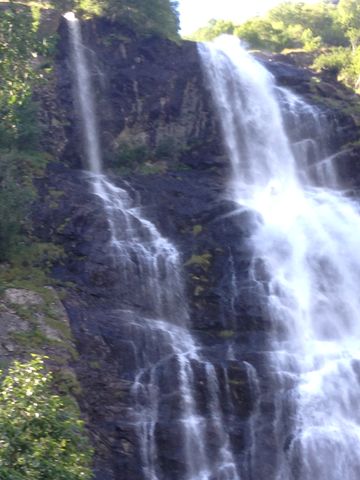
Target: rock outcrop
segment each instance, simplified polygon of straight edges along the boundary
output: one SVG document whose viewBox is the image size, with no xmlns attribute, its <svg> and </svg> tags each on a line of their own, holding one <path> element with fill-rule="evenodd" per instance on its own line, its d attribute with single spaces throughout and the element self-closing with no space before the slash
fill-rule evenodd
<svg viewBox="0 0 360 480">
<path fill-rule="evenodd" d="M 268 340 L 269 322 L 265 307 L 249 274 L 252 257 L 250 238 L 257 220 L 251 211 L 239 211 L 225 195 L 229 169 L 210 95 L 205 84 L 195 44 L 188 42 L 177 44 L 155 37 L 141 38 L 109 21 L 99 20 L 83 24 L 83 33 L 96 91 L 97 114 L 106 170 L 114 183 L 126 189 L 143 213 L 181 251 L 187 293 L 190 305 L 191 328 L 201 347 L 202 353 L 215 367 L 220 384 L 220 398 L 224 407 L 222 412 L 237 459 L 247 453 L 251 415 L 257 409 L 264 414 L 264 431 L 268 431 L 269 465 L 263 469 L 271 479 L 271 447 L 272 393 L 276 386 L 269 372 L 264 353 Z M 68 287 L 64 304 L 69 317 L 79 356 L 73 363 L 81 386 L 80 405 L 86 416 L 96 450 L 95 472 L 97 480 L 142 480 L 131 413 L 131 392 L 137 360 L 129 336 L 127 311 L 140 306 L 132 304 L 132 292 L 138 288 L 131 280 L 119 286 L 119 275 L 108 248 L 110 232 L 101 201 L 92 193 L 88 175 L 82 171 L 83 159 L 76 103 L 73 99 L 71 67 L 66 26 L 64 21 L 60 27 L 59 49 L 56 65 L 56 86 L 46 92 L 43 103 L 46 133 L 42 142 L 58 160 L 48 167 L 47 177 L 37 184 L 41 199 L 36 206 L 34 218 L 36 233 L 43 241 L 59 244 L 64 248 L 65 258 L 53 268 L 52 276 Z M 288 86 L 322 108 L 332 131 L 330 142 L 334 148 L 344 150 L 336 159 L 342 162 L 344 179 L 354 190 L 358 187 L 359 174 L 349 175 L 351 169 L 359 170 L 351 145 L 360 135 L 352 114 L 342 110 L 351 94 L 338 85 L 323 82 L 319 76 L 275 58 L 262 57 L 262 61 L 273 73 L 281 85 Z M 161 465 L 167 479 L 179 479 L 180 461 L 174 454 L 180 447 L 169 432 L 158 432 L 161 445 Z M 261 380 L 262 404 L 258 404 L 259 393 L 253 384 L 251 365 L 255 367 Z M 337 91 L 330 108 L 328 90 Z M 201 371 L 197 379 L 201 404 Z M 51 203 L 53 191 L 63 192 Z M 5 307 L 4 315 L 16 315 Z M 263 271 L 260 264 L 257 268 L 260 279 Z M 164 406 L 163 417 L 169 415 Z"/>
</svg>

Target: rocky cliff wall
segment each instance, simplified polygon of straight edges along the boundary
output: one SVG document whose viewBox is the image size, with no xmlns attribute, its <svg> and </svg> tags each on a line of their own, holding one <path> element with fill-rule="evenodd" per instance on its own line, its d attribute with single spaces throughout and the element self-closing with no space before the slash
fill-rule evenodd
<svg viewBox="0 0 360 480">
<path fill-rule="evenodd" d="M 229 171 L 217 120 L 203 76 L 195 44 L 187 41 L 178 45 L 156 37 L 139 38 L 124 28 L 103 19 L 83 24 L 83 34 L 96 92 L 97 111 L 105 168 L 114 183 L 126 189 L 142 210 L 143 215 L 154 223 L 162 234 L 173 242 L 181 253 L 187 293 L 190 304 L 191 328 L 201 347 L 202 353 L 215 367 L 219 381 L 223 417 L 238 461 L 244 458 L 248 449 L 252 414 L 263 414 L 267 457 L 260 473 L 270 479 L 274 464 L 272 447 L 275 381 L 268 369 L 264 355 L 271 326 L 256 285 L 249 275 L 252 253 L 249 239 L 255 224 L 254 214 L 249 211 L 239 212 L 226 197 L 226 187 Z M 46 178 L 38 183 L 40 198 L 34 217 L 37 235 L 44 241 L 59 244 L 64 248 L 65 256 L 53 269 L 52 275 L 67 287 L 67 295 L 64 301 L 79 355 L 74 365 L 82 390 L 79 400 L 90 429 L 96 450 L 95 472 L 97 480 L 141 480 L 142 475 L 131 416 L 131 392 L 136 366 L 127 312 L 132 309 L 146 311 L 147 305 L 133 293 L 139 287 L 130 280 L 125 285 L 108 248 L 110 232 L 101 202 L 91 191 L 88 175 L 81 170 L 84 165 L 76 102 L 73 98 L 71 65 L 66 24 L 60 24 L 60 36 L 55 79 L 42 96 L 43 111 L 42 121 L 46 131 L 42 142 L 57 158 L 49 167 Z M 288 86 L 322 108 L 331 133 L 326 141 L 337 149 L 344 148 L 336 161 L 341 161 L 344 182 L 355 191 L 359 184 L 358 158 L 354 142 L 359 138 L 356 108 L 350 109 L 352 94 L 333 82 L 323 82 L 321 78 L 278 57 L 261 56 L 261 60 L 274 73 L 280 85 Z M 164 396 L 158 438 L 162 448 L 160 461 L 166 480 L 180 480 L 182 469 L 178 439 L 171 436 L 170 413 Z M 198 370 L 198 402 L 205 407 L 202 373 Z M 260 386 L 254 388 L 250 365 L 256 368 Z M 266 282 L 259 265 L 258 279 Z"/>
</svg>

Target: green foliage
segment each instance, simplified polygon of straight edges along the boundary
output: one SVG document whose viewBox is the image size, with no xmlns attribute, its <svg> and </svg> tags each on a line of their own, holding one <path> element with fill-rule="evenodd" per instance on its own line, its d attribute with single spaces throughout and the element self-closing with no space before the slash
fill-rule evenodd
<svg viewBox="0 0 360 480">
<path fill-rule="evenodd" d="M 360 2 L 356 0 L 341 0 L 337 3 L 323 0 L 313 4 L 308 4 L 301 1 L 297 2 L 286 1 L 271 9 L 265 16 L 252 18 L 240 25 L 236 25 L 222 20 L 213 20 L 193 34 L 191 38 L 200 41 L 210 40 L 224 33 L 231 33 L 245 41 L 252 48 L 278 52 L 294 49 L 298 49 L 308 52 L 312 52 L 315 58 L 313 67 L 318 70 L 326 70 L 338 74 L 338 79 L 350 87 L 360 91 Z"/>
<path fill-rule="evenodd" d="M 337 46 L 346 44 L 346 37 L 336 13 L 336 9 L 333 5 L 321 2 L 311 5 L 303 3 L 284 2 L 272 9 L 263 17 L 255 17 L 238 26 L 222 20 L 213 20 L 205 27 L 196 31 L 192 38 L 199 41 L 210 40 L 221 34 L 232 33 L 247 42 L 251 48 L 280 51 L 286 48 L 302 48 L 308 51 L 313 51 L 323 44 Z"/>
<path fill-rule="evenodd" d="M 10 142 L 24 144 L 30 133 L 30 124 L 34 119 L 34 115 L 29 116 L 30 110 L 34 108 L 29 101 L 34 83 L 43 77 L 42 72 L 34 67 L 34 63 L 38 54 L 44 52 L 45 47 L 43 42 L 38 38 L 36 30 L 39 20 L 37 11 L 10 0 L 2 10 L 0 18 L 0 115 L 1 119 L 0 128 L 0 138 L 1 146 L 5 146 Z M 34 136 L 32 131 L 30 137 Z"/>
<path fill-rule="evenodd" d="M 187 38 L 192 39 L 198 41 L 210 41 L 222 34 L 234 34 L 235 25 L 230 21 L 211 19 L 207 25 L 197 30 L 193 35 Z"/>
<path fill-rule="evenodd" d="M 115 166 L 130 168 L 135 170 L 139 165 L 150 159 L 150 151 L 148 147 L 144 144 L 134 145 L 124 142 L 118 147 L 116 154 Z"/>
<path fill-rule="evenodd" d="M 338 12 L 339 20 L 343 27 L 344 28 L 346 37 L 350 40 L 353 49 L 354 51 L 360 42 L 360 4 L 358 0 L 340 0 L 338 7 Z"/>
<path fill-rule="evenodd" d="M 4 285 L 15 288 L 23 288 L 35 291 L 42 295 L 42 297 L 46 297 L 45 293 L 49 291 L 43 286 L 56 284 L 56 281 L 48 276 L 50 268 L 53 266 L 54 262 L 59 262 L 64 255 L 63 247 L 50 243 L 33 242 L 31 238 L 26 242 L 21 242 L 17 245 L 13 245 L 8 256 L 9 263 L 1 265 L 0 274 L 0 285 Z"/>
<path fill-rule="evenodd" d="M 275 27 L 266 19 L 254 18 L 235 28 L 234 34 L 246 42 L 251 48 L 278 51 L 282 50 L 285 46 L 289 44 L 290 40 L 288 35 L 285 31 Z"/>
<path fill-rule="evenodd" d="M 225 339 L 229 339 L 235 336 L 235 331 L 231 330 L 222 330 L 218 332 L 218 336 L 221 338 Z"/>
<path fill-rule="evenodd" d="M 333 73 L 337 74 L 344 69 L 347 64 L 351 61 L 351 53 L 348 48 L 340 47 L 335 47 L 319 55 L 314 61 L 313 67 L 317 70 L 329 71 Z"/>
<path fill-rule="evenodd" d="M 190 259 L 183 265 L 188 266 L 195 266 L 200 267 L 203 271 L 207 271 L 210 267 L 211 266 L 212 256 L 209 252 L 204 252 L 206 253 L 196 255 L 196 254 L 192 255 Z"/>
<path fill-rule="evenodd" d="M 344 45 L 346 40 L 337 17 L 337 12 L 335 7 L 328 3 L 321 2 L 314 4 L 306 4 L 302 2 L 292 3 L 288 2 L 284 2 L 269 11 L 267 17 L 274 27 L 286 32 L 292 44 L 287 47 L 303 48 L 310 50 L 314 37 L 319 39 L 314 46 L 316 49 L 320 44 L 324 45 L 335 46 Z"/>
<path fill-rule="evenodd" d="M 193 226 L 192 232 L 194 235 L 195 236 L 200 235 L 198 234 L 202 233 L 203 229 L 202 225 L 198 224 L 197 224 Z"/>
<path fill-rule="evenodd" d="M 30 222 L 28 217 L 29 207 L 35 196 L 35 191 L 32 182 L 33 178 L 41 174 L 46 164 L 48 159 L 45 155 L 37 153 L 27 153 L 15 150 L 8 152 L 0 150 L 0 261 L 8 260 L 18 244 L 22 242 L 21 233 L 30 229 Z"/>
<path fill-rule="evenodd" d="M 54 394 L 52 390 L 53 381 L 51 373 L 46 372 L 43 359 L 34 355 L 31 361 L 24 363 L 15 361 L 3 379 L 0 391 L 0 479 L 5 480 L 38 480 L 42 479 L 61 480 L 87 480 L 91 478 L 90 462 L 92 452 L 86 436 L 83 423 L 73 402 L 69 402 L 65 398 Z"/>
<path fill-rule="evenodd" d="M 34 150 L 38 147 L 40 132 L 40 128 L 37 121 L 37 105 L 33 102 L 29 96 L 21 101 L 23 102 L 12 105 L 11 110 L 11 118 L 14 122 L 9 124 L 10 117 L 4 115 L 2 123 L 0 120 L 0 148 L 8 148 L 10 149 L 15 147 L 20 150 Z"/>
<path fill-rule="evenodd" d="M 340 47 L 331 49 L 319 55 L 315 60 L 312 67 L 319 71 L 327 71 L 337 75 L 338 79 L 350 87 L 358 91 L 360 90 L 360 46 L 354 49 Z"/>
<path fill-rule="evenodd" d="M 174 0 L 74 0 L 73 9 L 86 18 L 99 15 L 104 16 L 113 20 L 119 20 L 134 27 L 138 32 L 147 32 L 156 33 L 162 36 L 173 39 L 178 39 L 179 18 L 178 17 L 178 2 Z"/>
<path fill-rule="evenodd" d="M 185 147 L 178 144 L 175 138 L 169 136 L 162 139 L 156 147 L 151 148 L 142 141 L 127 140 L 127 141 L 122 140 L 117 146 L 115 152 L 108 154 L 108 162 L 118 174 L 125 174 L 137 172 L 145 175 L 150 174 L 163 173 L 167 170 L 169 161 L 174 169 L 185 168 L 177 161 Z"/>
<path fill-rule="evenodd" d="M 353 88 L 358 92 L 360 91 L 360 46 L 359 46 L 352 50 L 350 60 L 339 73 L 338 79 L 343 81 L 347 85 Z"/>
</svg>

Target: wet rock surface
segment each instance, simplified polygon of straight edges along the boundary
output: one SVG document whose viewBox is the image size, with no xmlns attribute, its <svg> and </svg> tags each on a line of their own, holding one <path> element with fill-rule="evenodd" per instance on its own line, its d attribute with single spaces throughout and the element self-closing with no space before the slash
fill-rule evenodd
<svg viewBox="0 0 360 480">
<path fill-rule="evenodd" d="M 204 360 L 212 361 L 218 379 L 223 421 L 228 431 L 237 462 L 241 464 L 251 444 L 250 433 L 252 416 L 261 413 L 264 417 L 264 431 L 268 430 L 271 444 L 272 402 L 276 383 L 269 374 L 265 355 L 271 326 L 258 284 L 266 283 L 261 266 L 252 264 L 251 236 L 261 220 L 250 211 L 242 209 L 226 198 L 226 183 L 230 175 L 218 125 L 203 78 L 195 44 L 188 42 L 179 45 L 157 38 L 136 38 L 132 32 L 106 21 L 85 23 L 83 30 L 94 77 L 100 131 L 104 154 L 104 166 L 113 182 L 126 190 L 145 217 L 154 223 L 162 235 L 172 241 L 181 253 L 192 329 Z M 66 24 L 60 26 L 60 43 L 57 64 L 57 85 L 52 97 L 58 106 L 56 115 L 67 123 L 49 122 L 50 148 L 59 161 L 49 166 L 47 177 L 38 184 L 41 200 L 36 207 L 36 234 L 44 241 L 60 244 L 65 250 L 65 259 L 54 267 L 52 275 L 68 287 L 64 302 L 79 356 L 74 365 L 82 390 L 79 403 L 87 419 L 96 450 L 95 472 L 97 480 L 139 480 L 143 479 L 134 425 L 132 390 L 144 337 L 136 328 L 136 319 L 129 312 L 148 313 L 146 305 L 134 293 L 139 287 L 132 278 L 122 282 L 121 264 L 109 247 L 110 230 L 101 200 L 92 193 L 91 178 L 80 169 L 83 163 L 76 104 L 72 98 L 72 82 Z M 182 448 L 179 438 L 173 435 L 171 420 L 179 403 L 170 383 L 162 387 L 160 416 L 156 433 L 160 451 L 158 460 L 166 480 L 183 479 Z M 281 85 L 289 85 L 309 99 L 313 93 L 312 74 L 285 63 L 263 58 Z M 334 135 L 331 141 L 336 146 L 352 142 L 358 133 L 352 116 L 323 106 L 329 121 L 336 121 L 340 135 Z M 197 403 L 206 416 L 203 365 L 196 365 Z M 169 360 L 158 372 L 159 378 L 168 379 L 173 366 Z M 54 205 L 48 200 L 53 189 L 64 192 Z M 353 163 L 345 153 L 344 179 Z M 261 382 L 260 387 L 254 384 L 253 368 Z M 313 101 L 322 106 L 320 89 Z M 249 272 L 253 267 L 256 272 L 256 283 Z M 271 454 L 269 454 L 269 471 L 271 475 Z"/>
</svg>

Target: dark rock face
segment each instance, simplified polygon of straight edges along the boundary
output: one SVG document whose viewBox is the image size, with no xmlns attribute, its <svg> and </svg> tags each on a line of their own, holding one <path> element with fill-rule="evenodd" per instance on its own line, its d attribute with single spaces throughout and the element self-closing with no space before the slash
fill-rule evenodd
<svg viewBox="0 0 360 480">
<path fill-rule="evenodd" d="M 110 171 L 112 181 L 126 190 L 142 211 L 143 216 L 154 223 L 162 235 L 170 239 L 181 253 L 193 334 L 201 347 L 202 356 L 214 366 L 219 384 L 219 395 L 224 423 L 238 464 L 246 465 L 251 445 L 251 419 L 260 413 L 264 419 L 262 438 L 268 438 L 263 447 L 267 461 L 258 472 L 250 472 L 250 467 L 241 467 L 246 478 L 271 478 L 274 467 L 271 424 L 277 385 L 268 370 L 264 353 L 271 325 L 257 283 L 267 283 L 262 266 L 254 266 L 258 282 L 251 281 L 252 251 L 250 239 L 260 220 L 252 211 L 240 211 L 226 196 L 226 183 L 229 171 L 209 93 L 205 85 L 195 44 L 188 42 L 179 45 L 157 38 L 137 38 L 130 32 L 105 20 L 83 24 L 84 40 L 88 48 L 95 88 L 99 127 L 103 149 L 105 169 Z M 65 248 L 66 260 L 54 267 L 53 276 L 69 285 L 65 305 L 76 341 L 79 358 L 74 366 L 82 387 L 80 403 L 90 429 L 96 450 L 95 472 L 97 480 L 143 480 L 132 413 L 132 390 L 138 362 L 137 351 L 145 340 L 138 331 L 133 333 L 128 311 L 142 311 L 146 309 L 133 293 L 138 287 L 131 278 L 125 283 L 120 281 L 121 275 L 109 249 L 110 231 L 101 201 L 92 192 L 88 176 L 80 170 L 83 162 L 76 103 L 73 99 L 71 69 L 66 24 L 61 23 L 56 85 L 52 99 L 57 106 L 47 124 L 48 146 L 60 161 L 50 166 L 47 177 L 38 185 L 41 198 L 35 219 L 37 236 L 60 244 Z M 179 480 L 184 478 L 181 452 L 183 447 L 172 433 L 172 421 L 178 401 L 168 399 L 173 385 L 164 383 L 160 400 L 161 414 L 156 433 L 160 453 L 158 460 L 164 480 Z M 278 79 L 280 84 L 289 85 L 309 98 L 314 96 L 311 73 L 264 57 L 263 62 Z M 342 133 L 331 137 L 332 148 L 353 141 L 358 133 L 351 118 L 325 107 L 323 116 Z M 207 412 L 201 365 L 195 365 L 198 404 Z M 344 153 L 344 178 L 348 176 L 351 158 Z M 53 206 L 49 199 L 53 190 L 64 192 Z M 321 105 L 321 91 L 312 99 Z M 169 377 L 159 370 L 159 379 Z M 135 336 L 140 344 L 134 346 Z"/>
<path fill-rule="evenodd" d="M 92 72 L 92 78 L 96 93 L 98 121 L 105 163 L 105 167 L 122 168 L 121 162 L 132 169 L 136 166 L 136 157 L 137 148 L 142 158 L 148 156 L 149 161 L 154 156 L 181 161 L 183 157 L 192 164 L 198 164 L 199 168 L 207 168 L 204 158 L 213 166 L 214 159 L 222 155 L 221 141 L 218 135 L 217 122 L 213 115 L 209 96 L 203 90 L 201 69 L 195 44 L 188 42 L 178 45 L 156 37 L 137 39 L 134 34 L 123 29 L 119 31 L 119 26 L 105 21 L 86 23 L 83 28 L 84 41 L 89 49 L 88 62 Z M 71 96 L 71 67 L 67 35 L 67 28 L 64 21 L 60 30 L 62 38 L 58 58 L 58 99 L 69 123 L 67 132 L 68 144 L 64 153 L 64 160 L 74 166 L 81 166 L 79 159 L 82 155 L 81 143 L 77 142 L 79 120 L 76 116 L 77 106 Z M 125 148 L 130 158 L 122 158 L 121 153 Z"/>
</svg>

